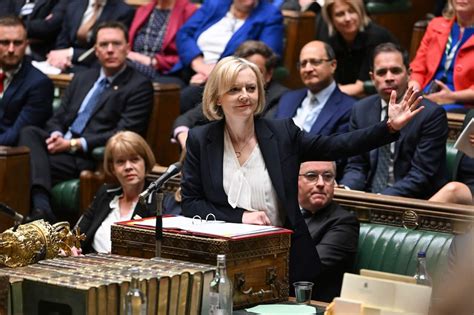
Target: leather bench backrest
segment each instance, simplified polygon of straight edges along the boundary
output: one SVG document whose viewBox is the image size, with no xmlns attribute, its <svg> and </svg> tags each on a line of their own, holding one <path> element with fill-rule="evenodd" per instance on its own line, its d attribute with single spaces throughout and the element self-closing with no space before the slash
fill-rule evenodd
<svg viewBox="0 0 474 315">
<path fill-rule="evenodd" d="M 448 252 L 453 236 L 452 234 L 419 230 L 411 230 L 400 227 L 369 223 L 361 223 L 359 236 L 358 251 L 355 269 L 358 273 L 360 269 L 368 269 L 410 276 L 415 274 L 417 261 L 416 257 L 418 252 L 422 250 L 426 251 L 428 271 L 432 277 L 434 282 L 437 283 L 441 274 L 446 267 Z"/>
</svg>

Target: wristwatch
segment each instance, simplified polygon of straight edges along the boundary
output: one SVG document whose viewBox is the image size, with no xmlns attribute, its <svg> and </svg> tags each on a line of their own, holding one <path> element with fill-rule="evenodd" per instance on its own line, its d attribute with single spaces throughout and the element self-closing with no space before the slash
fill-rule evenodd
<svg viewBox="0 0 474 315">
<path fill-rule="evenodd" d="M 76 139 L 71 139 L 70 142 L 70 151 L 71 153 L 75 153 L 79 148 L 79 141 Z"/>
</svg>

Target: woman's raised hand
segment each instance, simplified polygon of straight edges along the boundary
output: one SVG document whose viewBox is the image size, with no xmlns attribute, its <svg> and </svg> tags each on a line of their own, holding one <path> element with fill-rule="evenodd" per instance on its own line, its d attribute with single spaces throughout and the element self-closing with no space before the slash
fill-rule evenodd
<svg viewBox="0 0 474 315">
<path fill-rule="evenodd" d="M 417 91 L 414 90 L 413 87 L 409 87 L 405 95 L 402 100 L 398 103 L 396 103 L 397 98 L 397 94 L 394 89 L 391 93 L 388 108 L 388 123 L 394 130 L 398 131 L 402 129 L 408 122 L 422 110 L 423 110 L 424 106 L 418 106 L 422 99 L 422 97 L 418 95 Z"/>
</svg>

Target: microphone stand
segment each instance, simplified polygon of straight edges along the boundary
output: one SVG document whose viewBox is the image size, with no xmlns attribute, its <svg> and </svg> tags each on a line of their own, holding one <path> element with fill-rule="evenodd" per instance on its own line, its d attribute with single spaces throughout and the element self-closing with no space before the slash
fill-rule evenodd
<svg viewBox="0 0 474 315">
<path fill-rule="evenodd" d="M 164 194 L 160 188 L 159 190 L 154 192 L 155 195 L 156 193 L 156 214 L 155 235 L 155 257 L 161 257 L 162 242 L 163 236 L 163 225 L 162 216 L 163 210 L 162 212 Z M 151 202 L 150 198 L 148 200 Z"/>
</svg>

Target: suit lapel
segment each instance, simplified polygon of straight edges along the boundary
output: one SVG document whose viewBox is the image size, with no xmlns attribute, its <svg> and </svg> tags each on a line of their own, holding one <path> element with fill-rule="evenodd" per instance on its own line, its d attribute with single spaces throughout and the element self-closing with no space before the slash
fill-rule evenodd
<svg viewBox="0 0 474 315">
<path fill-rule="evenodd" d="M 278 148 L 278 142 L 272 131 L 268 127 L 264 122 L 264 120 L 256 119 L 255 122 L 255 130 L 259 146 L 266 166 L 274 188 L 279 198 L 282 202 L 286 200 L 286 195 L 284 187 L 283 178 L 283 173 L 281 167 L 280 154 Z M 285 218 L 286 214 L 281 217 Z"/>
<path fill-rule="evenodd" d="M 74 2 L 73 1 L 70 5 L 75 7 L 72 16 L 65 16 L 65 19 L 71 18 L 73 20 L 71 23 L 71 27 L 72 25 L 70 32 L 71 39 L 76 39 L 76 35 L 79 28 L 81 24 L 82 20 L 83 17 L 88 5 L 88 1 L 76 1 L 74 6 Z"/>
<path fill-rule="evenodd" d="M 321 134 L 321 130 L 325 127 L 332 117 L 338 113 L 339 109 L 338 105 L 340 101 L 341 96 L 337 87 L 330 96 L 326 103 L 324 104 L 322 109 L 318 117 L 312 127 L 310 131 L 311 134 Z"/>
<path fill-rule="evenodd" d="M 23 63 L 19 72 L 14 75 L 12 80 L 8 87 L 5 91 L 1 100 L 0 115 L 0 117 L 3 117 L 5 104 L 9 104 L 11 101 L 11 99 L 22 86 L 25 81 L 24 82 L 25 73 L 27 72 L 29 65 L 27 62 L 23 61 Z"/>
<path fill-rule="evenodd" d="M 211 181 L 215 191 L 223 190 L 223 162 L 224 140 L 224 120 L 221 120 L 209 129 L 207 136 L 207 142 L 206 146 L 208 159 L 208 169 L 214 171 L 210 171 Z"/>
<path fill-rule="evenodd" d="M 295 92 L 293 96 L 293 97 L 290 98 L 288 102 L 284 104 L 280 103 L 278 106 L 277 110 L 277 114 L 276 118 L 280 119 L 283 118 L 291 118 L 295 116 L 297 110 L 301 105 L 307 94 L 307 89 L 302 89 Z"/>
</svg>

